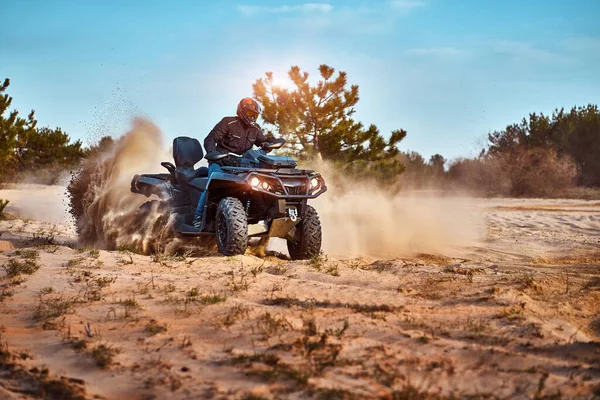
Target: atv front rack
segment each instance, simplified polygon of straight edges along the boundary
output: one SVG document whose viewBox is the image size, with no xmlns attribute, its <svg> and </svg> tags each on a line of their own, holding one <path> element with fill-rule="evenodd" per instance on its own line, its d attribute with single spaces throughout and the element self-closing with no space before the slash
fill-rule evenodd
<svg viewBox="0 0 600 400">
<path fill-rule="evenodd" d="M 248 173 L 253 172 L 269 174 L 294 175 L 308 175 L 316 173 L 314 170 L 310 170 L 290 168 L 269 169 L 265 168 L 251 168 L 243 167 L 225 166 L 220 167 L 225 171 L 230 171 L 233 173 Z"/>
</svg>

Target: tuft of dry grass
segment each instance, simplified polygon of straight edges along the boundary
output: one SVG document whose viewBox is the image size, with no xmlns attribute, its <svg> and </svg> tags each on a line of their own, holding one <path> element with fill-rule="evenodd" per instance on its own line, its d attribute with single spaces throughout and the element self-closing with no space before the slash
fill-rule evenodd
<svg viewBox="0 0 600 400">
<path fill-rule="evenodd" d="M 248 318 L 250 311 L 253 309 L 249 306 L 238 304 L 231 308 L 222 322 L 222 326 L 229 327 L 235 324 L 239 320 L 243 318 Z"/>
<path fill-rule="evenodd" d="M 16 260 L 18 259 L 11 258 L 7 263 L 2 266 L 5 269 L 7 277 L 14 277 L 19 275 L 24 274 L 30 275 L 34 273 L 40 268 L 40 264 L 35 261 L 35 259 L 26 259 L 22 261 Z"/>
<path fill-rule="evenodd" d="M 337 263 L 329 260 L 327 255 L 322 251 L 320 253 L 314 256 L 308 260 L 308 265 L 316 271 L 319 272 L 323 272 L 330 275 L 337 277 L 339 276 L 339 267 Z"/>
<path fill-rule="evenodd" d="M 266 312 L 260 316 L 256 324 L 258 332 L 263 335 L 263 337 L 267 339 L 279 332 L 291 330 L 292 326 L 288 320 L 284 316 L 276 314 L 274 315 L 268 312 Z"/>
<path fill-rule="evenodd" d="M 64 266 L 68 269 L 76 267 L 82 264 L 85 259 L 82 257 L 76 257 L 67 261 L 66 265 Z"/>
<path fill-rule="evenodd" d="M 326 254 L 322 251 L 320 251 L 320 253 L 310 258 L 308 262 L 309 265 L 315 270 L 319 272 L 326 266 L 328 262 L 328 258 Z"/>
<path fill-rule="evenodd" d="M 166 294 L 175 292 L 177 290 L 176 286 L 172 283 L 167 283 L 162 289 L 162 291 Z"/>
<path fill-rule="evenodd" d="M 130 317 L 136 312 L 141 309 L 142 309 L 142 305 L 134 298 L 136 297 L 130 297 L 126 299 L 119 301 L 118 304 L 123 307 L 124 311 L 124 318 L 128 318 Z"/>
<path fill-rule="evenodd" d="M 148 333 L 151 336 L 153 336 L 163 332 L 166 332 L 168 328 L 166 324 L 161 324 L 152 318 L 147 324 L 144 329 L 144 332 Z"/>
<path fill-rule="evenodd" d="M 46 320 L 62 316 L 73 312 L 76 299 L 71 298 L 67 298 L 62 295 L 46 295 L 40 294 L 33 314 L 33 319 L 37 321 Z"/>
<path fill-rule="evenodd" d="M 215 304 L 219 303 L 224 302 L 227 300 L 227 296 L 225 294 L 221 293 L 211 293 L 209 294 L 203 295 L 198 297 L 198 300 L 200 304 L 207 305 Z"/>
<path fill-rule="evenodd" d="M 264 261 L 261 265 L 255 266 L 250 269 L 250 272 L 255 279 L 256 277 L 264 272 Z"/>
<path fill-rule="evenodd" d="M 285 319 L 265 313 L 259 319 L 264 331 L 293 330 L 290 334 L 286 335 L 287 340 L 272 347 L 266 351 L 256 351 L 252 354 L 234 356 L 231 361 L 235 365 L 241 365 L 247 375 L 256 376 L 270 382 L 286 383 L 279 387 L 285 387 L 286 392 L 299 390 L 311 395 L 316 388 L 311 385 L 311 378 L 322 376 L 327 369 L 334 368 L 338 365 L 338 358 L 342 348 L 341 340 L 349 325 L 346 319 L 341 327 L 320 330 L 314 318 L 310 317 L 303 319 L 303 327 L 294 331 Z M 283 359 L 277 352 L 285 350 L 289 351 Z"/>
<path fill-rule="evenodd" d="M 338 264 L 333 262 L 328 264 L 324 271 L 326 273 L 333 276 L 338 277 L 340 276 Z"/>
<path fill-rule="evenodd" d="M 96 346 L 91 350 L 90 355 L 95 361 L 98 366 L 104 369 L 108 367 L 113 364 L 115 356 L 119 354 L 121 350 L 106 344 L 101 344 Z"/>
<path fill-rule="evenodd" d="M 231 277 L 227 283 L 227 287 L 233 292 L 246 291 L 249 289 L 250 284 L 245 273 L 242 273 L 237 280 L 235 274 L 232 270 L 229 274 Z"/>
<path fill-rule="evenodd" d="M 0 302 L 4 301 L 4 299 L 8 298 L 14 295 L 14 291 L 11 289 L 5 286 L 1 286 L 3 287 L 0 287 Z"/>
<path fill-rule="evenodd" d="M 15 251 L 15 254 L 27 260 L 34 260 L 39 258 L 39 251 L 34 249 L 20 249 Z"/>
<path fill-rule="evenodd" d="M 81 352 L 87 349 L 88 342 L 84 339 L 76 338 L 71 338 L 67 340 L 67 343 L 70 344 L 73 349 L 77 352 Z"/>
</svg>

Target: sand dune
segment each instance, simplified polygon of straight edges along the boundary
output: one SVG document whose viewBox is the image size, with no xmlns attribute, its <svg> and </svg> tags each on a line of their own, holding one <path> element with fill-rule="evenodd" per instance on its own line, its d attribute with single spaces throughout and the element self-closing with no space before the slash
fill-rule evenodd
<svg viewBox="0 0 600 400">
<path fill-rule="evenodd" d="M 483 239 L 461 242 L 450 252 L 415 253 L 393 258 L 361 256 L 352 251 L 302 263 L 271 256 L 261 258 L 251 255 L 232 257 L 145 256 L 129 252 L 78 248 L 74 229 L 61 214 L 61 198 L 45 192 L 61 193 L 59 188 L 27 187 L 0 192 L 0 197 L 12 200 L 10 211 L 20 217 L 0 222 L 0 238 L 17 248 L 0 253 L 0 324 L 2 328 L 0 354 L 0 398 L 104 398 L 108 399 L 273 398 L 444 398 L 473 396 L 503 398 L 550 398 L 558 393 L 564 398 L 592 398 L 600 395 L 600 204 L 596 202 L 551 200 L 471 199 L 460 204 L 484 223 Z M 44 207 L 21 207 L 34 192 L 46 201 Z M 444 225 L 444 229 L 461 234 L 461 225 Z"/>
</svg>

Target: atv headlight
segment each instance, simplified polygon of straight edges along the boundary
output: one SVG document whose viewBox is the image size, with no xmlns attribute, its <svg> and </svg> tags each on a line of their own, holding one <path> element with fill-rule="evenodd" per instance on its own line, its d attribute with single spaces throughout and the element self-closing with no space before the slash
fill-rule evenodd
<svg viewBox="0 0 600 400">
<path fill-rule="evenodd" d="M 263 181 L 262 180 L 261 186 L 264 190 L 268 190 L 270 189 L 270 185 L 267 182 Z"/>
<path fill-rule="evenodd" d="M 255 177 L 252 177 L 249 182 L 252 187 L 258 187 L 258 186 L 261 182 L 259 178 Z"/>
<path fill-rule="evenodd" d="M 318 188 L 319 184 L 320 184 L 318 179 L 317 178 L 313 178 L 310 182 L 310 186 L 313 190 L 317 188 Z"/>
</svg>

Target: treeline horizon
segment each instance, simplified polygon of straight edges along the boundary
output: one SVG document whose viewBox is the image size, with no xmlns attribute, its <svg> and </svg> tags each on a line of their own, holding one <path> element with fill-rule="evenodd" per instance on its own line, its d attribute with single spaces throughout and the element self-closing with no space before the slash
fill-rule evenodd
<svg viewBox="0 0 600 400">
<path fill-rule="evenodd" d="M 263 104 L 263 128 L 270 134 L 284 137 L 287 142 L 283 152 L 302 161 L 313 158 L 333 163 L 338 171 L 346 175 L 373 180 L 395 191 L 410 188 L 460 188 L 480 196 L 543 197 L 559 196 L 574 188 L 600 188 L 600 112 L 597 105 L 575 106 L 569 110 L 557 109 L 550 115 L 533 112 L 519 122 L 487 134 L 487 142 L 477 157 L 460 157 L 449 161 L 437 153 L 427 160 L 418 152 L 401 150 L 399 146 L 408 133 L 402 129 L 393 130 L 387 139 L 374 124 L 366 126 L 352 118 L 359 99 L 359 86 L 348 86 L 347 75 L 341 71 L 336 74 L 332 67 L 322 64 L 319 68 L 320 80 L 312 86 L 308 81 L 309 74 L 294 65 L 287 74 L 296 87 L 291 89 L 276 86 L 273 74 L 269 72 L 252 84 L 254 97 Z M 11 80 L 5 78 L 0 91 L 0 183 L 17 182 L 27 175 L 33 183 L 55 184 L 61 172 L 77 169 L 81 160 L 96 151 L 110 147 L 116 140 L 108 136 L 89 148 L 84 148 L 80 140 L 71 141 L 70 136 L 59 128 L 39 127 L 32 110 L 25 119 L 15 110 L 10 110 L 12 99 L 6 92 Z"/>
</svg>

